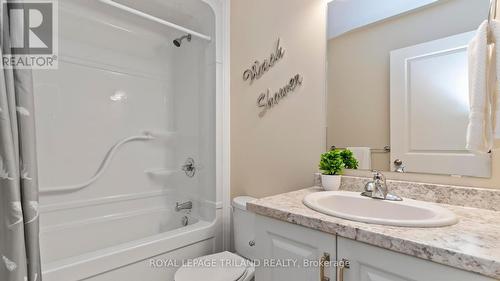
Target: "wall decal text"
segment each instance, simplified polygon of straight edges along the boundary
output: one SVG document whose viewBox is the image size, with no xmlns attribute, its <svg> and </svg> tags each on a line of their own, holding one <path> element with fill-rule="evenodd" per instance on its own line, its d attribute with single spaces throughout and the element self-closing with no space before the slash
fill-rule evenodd
<svg viewBox="0 0 500 281">
<path fill-rule="evenodd" d="M 245 81 L 250 80 L 250 83 L 259 78 L 279 61 L 284 57 L 285 51 L 280 45 L 280 39 L 278 38 L 275 50 L 268 59 L 265 59 L 261 64 L 257 59 L 250 68 L 246 69 L 243 73 L 243 80 Z"/>
<path fill-rule="evenodd" d="M 259 117 L 263 117 L 269 109 L 278 104 L 281 99 L 285 98 L 288 94 L 292 92 L 298 87 L 302 85 L 303 77 L 299 74 L 297 74 L 289 80 L 288 84 L 281 88 L 272 95 L 271 96 L 269 88 L 265 93 L 260 94 L 257 100 L 257 106 L 263 108 L 261 112 L 259 113 Z"/>
</svg>

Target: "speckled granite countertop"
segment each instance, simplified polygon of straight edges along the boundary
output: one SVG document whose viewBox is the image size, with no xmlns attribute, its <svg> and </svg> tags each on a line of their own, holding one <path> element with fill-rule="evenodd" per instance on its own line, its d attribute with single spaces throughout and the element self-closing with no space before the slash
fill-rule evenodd
<svg viewBox="0 0 500 281">
<path fill-rule="evenodd" d="M 456 225 L 438 228 L 412 228 L 383 226 L 346 220 L 322 214 L 308 208 L 302 203 L 302 199 L 308 194 L 321 191 L 318 187 L 306 189 L 264 198 L 248 203 L 247 207 L 252 211 L 258 214 L 344 237 L 435 262 L 461 269 L 474 272 L 500 280 L 500 212 L 490 210 L 442 204 L 438 204 L 456 213 L 460 220 Z"/>
</svg>

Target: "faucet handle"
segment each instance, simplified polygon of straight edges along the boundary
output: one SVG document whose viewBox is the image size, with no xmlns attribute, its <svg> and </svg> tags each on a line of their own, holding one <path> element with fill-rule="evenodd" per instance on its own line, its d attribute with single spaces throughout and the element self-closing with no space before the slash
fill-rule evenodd
<svg viewBox="0 0 500 281">
<path fill-rule="evenodd" d="M 380 183 L 381 180 L 384 185 L 385 185 L 386 179 L 384 175 L 378 170 L 372 170 L 373 174 L 373 179 L 365 184 L 364 190 L 364 194 L 368 195 L 373 193 L 376 187 L 377 182 L 378 183 Z"/>
<path fill-rule="evenodd" d="M 379 170 L 375 170 L 374 175 L 374 182 L 376 183 L 381 182 L 385 185 L 386 182 L 386 178 L 384 174 Z"/>
<path fill-rule="evenodd" d="M 377 180 L 381 180 L 383 176 L 381 172 L 378 170 L 372 170 L 373 175 L 373 179 L 374 181 Z"/>
</svg>

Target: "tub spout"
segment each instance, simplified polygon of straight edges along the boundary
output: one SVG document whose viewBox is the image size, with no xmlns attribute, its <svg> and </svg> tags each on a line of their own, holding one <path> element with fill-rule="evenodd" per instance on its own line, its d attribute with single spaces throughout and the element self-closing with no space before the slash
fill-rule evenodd
<svg viewBox="0 0 500 281">
<path fill-rule="evenodd" d="M 176 205 L 175 210 L 178 212 L 182 210 L 186 210 L 184 209 L 191 210 L 192 208 L 192 201 L 188 201 L 183 203 L 176 202 Z"/>
</svg>

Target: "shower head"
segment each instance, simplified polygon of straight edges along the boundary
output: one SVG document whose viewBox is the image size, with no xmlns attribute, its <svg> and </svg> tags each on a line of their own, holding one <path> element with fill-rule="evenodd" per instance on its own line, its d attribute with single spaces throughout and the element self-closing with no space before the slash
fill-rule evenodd
<svg viewBox="0 0 500 281">
<path fill-rule="evenodd" d="M 180 47 L 182 43 L 183 40 L 186 39 L 187 39 L 188 42 L 190 42 L 192 37 L 191 34 L 186 34 L 188 35 L 185 35 L 181 37 L 174 40 L 173 39 L 173 43 L 176 47 Z"/>
</svg>

